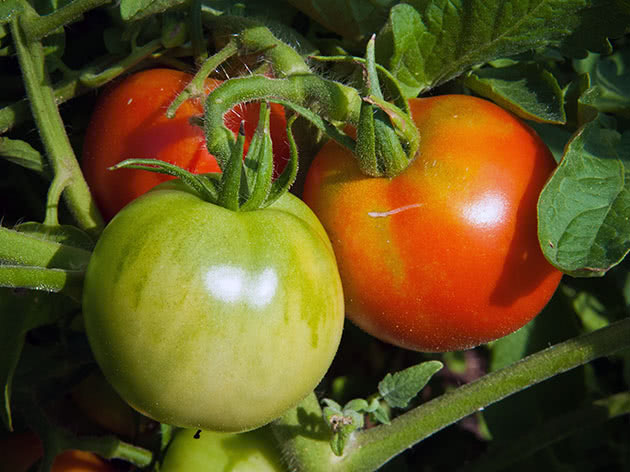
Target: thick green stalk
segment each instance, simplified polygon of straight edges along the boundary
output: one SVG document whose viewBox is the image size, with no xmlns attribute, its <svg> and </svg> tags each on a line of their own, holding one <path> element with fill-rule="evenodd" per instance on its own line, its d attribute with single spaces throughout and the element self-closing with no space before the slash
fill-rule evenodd
<svg viewBox="0 0 630 472">
<path fill-rule="evenodd" d="M 26 266 L 49 267 L 72 270 L 86 267 L 91 255 L 89 251 L 55 242 L 37 238 L 11 229 L 0 227 L 0 261 L 11 264 L 17 264 Z"/>
<path fill-rule="evenodd" d="M 262 76 L 254 76 L 232 79 L 224 83 L 209 94 L 206 100 L 204 126 L 209 152 L 217 157 L 220 167 L 227 163 L 231 154 L 231 148 L 235 140 L 233 133 L 224 124 L 223 115 L 240 103 L 255 101 L 266 101 L 287 104 L 291 103 L 322 115 L 328 120 L 356 123 L 359 116 L 361 100 L 356 90 L 336 82 L 323 79 L 313 74 L 295 75 L 282 79 L 273 79 Z"/>
<path fill-rule="evenodd" d="M 610 355 L 620 350 L 630 348 L 630 317 L 616 323 L 586 335 L 571 339 L 532 355 L 510 366 L 492 373 L 432 400 L 393 420 L 391 425 L 377 427 L 359 432 L 350 441 L 339 465 L 340 470 L 357 472 L 375 470 L 394 456 L 449 425 L 510 395 L 544 380 L 589 362 L 597 358 Z"/>
<path fill-rule="evenodd" d="M 135 49 L 126 57 L 120 60 L 103 70 L 96 64 L 89 65 L 71 76 L 54 85 L 53 92 L 55 102 L 59 105 L 71 99 L 84 94 L 93 89 L 103 85 L 117 77 L 156 51 L 161 47 L 161 41 L 157 39 Z M 30 118 L 29 101 L 25 99 L 13 103 L 0 109 L 0 134 Z"/>
<path fill-rule="evenodd" d="M 102 230 L 104 224 L 84 179 L 66 132 L 55 101 L 54 92 L 46 73 L 42 44 L 38 42 L 28 42 L 20 24 L 33 13 L 26 12 L 11 21 L 11 30 L 33 115 L 41 136 L 47 155 L 55 176 L 67 175 L 67 186 L 64 192 L 64 198 L 77 222 L 79 227 L 96 236 Z"/>
<path fill-rule="evenodd" d="M 329 472 L 335 470 L 332 463 L 337 462 L 341 459 L 333 454 L 330 445 L 330 431 L 323 419 L 321 407 L 315 394 L 311 393 L 296 407 L 288 411 L 280 418 L 271 424 L 271 429 L 278 442 L 282 447 L 283 456 L 288 460 L 289 470 L 296 472 Z"/>
<path fill-rule="evenodd" d="M 111 2 L 111 0 L 74 0 L 74 1 L 50 14 L 45 16 L 29 15 L 26 21 L 22 21 L 22 27 L 28 42 L 37 41 L 45 37 L 61 27 L 77 20 L 84 13 L 98 7 Z"/>
<path fill-rule="evenodd" d="M 39 290 L 48 292 L 65 294 L 80 303 L 84 276 L 84 271 L 80 270 L 75 270 L 51 269 L 39 267 L 13 266 L 0 264 L 0 286 L 11 288 L 25 288 L 33 290 Z"/>
</svg>

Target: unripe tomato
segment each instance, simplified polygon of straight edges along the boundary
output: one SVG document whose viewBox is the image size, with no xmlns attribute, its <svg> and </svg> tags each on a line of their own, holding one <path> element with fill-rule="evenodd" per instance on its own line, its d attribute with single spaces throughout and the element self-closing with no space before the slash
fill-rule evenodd
<svg viewBox="0 0 630 472">
<path fill-rule="evenodd" d="M 215 471 L 246 472 L 283 472 L 287 470 L 282 464 L 281 456 L 273 437 L 268 429 L 264 428 L 238 434 L 204 431 L 197 435 L 195 430 L 184 429 L 177 432 L 169 447 L 159 472 L 192 472 Z"/>
<path fill-rule="evenodd" d="M 105 92 L 99 99 L 86 132 L 81 164 L 86 180 L 105 219 L 109 220 L 125 205 L 158 184 L 173 177 L 162 174 L 130 169 L 123 169 L 112 172 L 107 169 L 127 158 L 152 158 L 178 165 L 193 173 L 216 172 L 220 170 L 214 157 L 208 152 L 202 128 L 191 124 L 190 119 L 203 116 L 203 100 L 191 99 L 181 105 L 174 118 L 168 119 L 165 114 L 169 105 L 191 80 L 193 76 L 180 71 L 168 69 L 150 69 L 130 75 Z M 283 107 L 272 103 L 270 123 L 276 167 L 280 172 L 289 158 L 289 150 L 286 135 L 286 123 Z M 241 121 L 245 121 L 246 149 L 258 123 L 259 104 L 253 103 L 232 110 L 225 116 L 225 124 L 234 131 L 238 131 Z M 206 82 L 206 95 L 222 82 L 209 78 Z"/>
<path fill-rule="evenodd" d="M 94 250 L 85 275 L 83 306 L 86 330 L 95 358 L 108 381 L 131 406 L 157 421 L 177 426 L 232 432 L 256 428 L 272 420 L 304 398 L 318 384 L 332 361 L 340 341 L 344 318 L 343 295 L 332 247 L 319 221 L 302 201 L 287 193 L 264 210 L 234 212 L 202 200 L 179 181 L 171 181 L 137 199 L 119 212 L 104 230 Z"/>
<path fill-rule="evenodd" d="M 303 198 L 319 217 L 329 235 L 335 251 L 344 288 L 347 316 L 361 328 L 384 341 L 406 348 L 422 351 L 444 351 L 466 349 L 506 335 L 520 328 L 538 314 L 554 293 L 562 274 L 548 263 L 542 254 L 537 237 L 537 199 L 555 165 L 552 155 L 534 131 L 510 113 L 487 101 L 469 96 L 452 95 L 410 100 L 411 112 L 421 136 L 420 154 L 406 171 L 394 178 L 369 178 L 363 175 L 351 153 L 333 142 L 328 143 L 316 157 L 307 175 Z"/>
</svg>

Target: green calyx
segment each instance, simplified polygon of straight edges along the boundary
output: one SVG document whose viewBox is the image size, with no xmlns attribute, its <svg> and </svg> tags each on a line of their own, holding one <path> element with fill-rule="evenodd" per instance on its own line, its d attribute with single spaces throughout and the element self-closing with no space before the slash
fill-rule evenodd
<svg viewBox="0 0 630 472">
<path fill-rule="evenodd" d="M 415 158 L 419 148 L 420 136 L 409 114 L 405 103 L 403 109 L 385 100 L 381 92 L 374 55 L 374 36 L 368 43 L 365 64 L 365 88 L 357 132 L 357 139 L 355 151 L 362 172 L 372 177 L 393 177 L 403 172 Z"/>
<path fill-rule="evenodd" d="M 298 164 L 297 147 L 291 131 L 295 116 L 291 117 L 287 122 L 287 135 L 290 147 L 290 159 L 280 176 L 273 178 L 273 158 L 272 141 L 270 133 L 270 109 L 266 103 L 261 103 L 260 116 L 256 131 L 250 142 L 247 154 L 243 159 L 245 137 L 242 125 L 235 142 L 231 147 L 230 158 L 220 164 L 222 173 L 197 175 L 175 165 L 155 159 L 127 159 L 112 167 L 111 170 L 123 168 L 139 169 L 173 176 L 179 178 L 181 182 L 199 195 L 203 200 L 223 207 L 233 211 L 251 211 L 267 207 L 287 192 L 296 177 Z"/>
</svg>

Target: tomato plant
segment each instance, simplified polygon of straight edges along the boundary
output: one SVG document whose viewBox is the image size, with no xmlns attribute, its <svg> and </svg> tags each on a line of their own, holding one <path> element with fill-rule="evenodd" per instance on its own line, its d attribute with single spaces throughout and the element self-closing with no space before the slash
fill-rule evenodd
<svg viewBox="0 0 630 472">
<path fill-rule="evenodd" d="M 392 461 L 388 470 L 629 470 L 630 344 L 629 292 L 630 210 L 628 186 L 630 9 L 621 1 L 531 2 L 525 0 L 334 2 L 327 0 L 275 0 L 271 2 L 59 1 L 2 0 L 0 14 L 0 419 L 5 438 L 13 431 L 35 431 L 44 441 L 44 467 L 62 450 L 92 450 L 117 470 L 150 472 L 178 457 L 189 463 L 210 450 L 216 459 L 227 455 L 228 469 L 259 446 L 239 443 L 258 434 L 276 439 L 286 468 L 314 472 L 373 471 Z M 231 430 L 251 429 L 279 415 L 262 430 L 245 436 L 177 434 L 169 449 L 174 423 Z M 521 329 L 473 350 L 427 354 L 408 349 L 435 350 L 467 348 L 515 329 L 542 308 L 561 276 L 565 274 L 547 307 Z M 126 166 L 169 172 L 196 189 L 184 191 L 166 177 L 135 170 L 105 171 L 123 158 Z M 289 187 L 298 196 L 309 173 L 305 198 L 318 211 L 330 233 L 293 197 L 276 198 Z M 95 359 L 104 365 L 107 383 L 74 386 L 93 370 Z M 346 304 L 349 317 L 379 338 L 349 324 L 330 368 Z M 109 384 L 146 416 L 129 406 L 119 423 Z M 491 100 L 514 116 L 478 99 L 444 95 L 472 95 Z M 331 139 L 345 147 L 328 144 L 308 171 L 321 143 Z M 536 134 L 542 138 L 559 164 L 555 168 Z M 188 91 L 195 94 L 167 121 Z M 130 435 L 128 418 L 139 422 Z"/>
<path fill-rule="evenodd" d="M 51 472 L 113 472 L 114 468 L 92 453 L 78 450 L 72 450 L 61 453 L 56 457 L 52 467 Z"/>
<path fill-rule="evenodd" d="M 392 179 L 365 178 L 348 151 L 333 143 L 327 144 L 314 160 L 305 183 L 304 198 L 321 220 L 329 234 L 337 257 L 344 288 L 347 315 L 359 326 L 380 339 L 403 347 L 425 351 L 445 351 L 466 349 L 511 333 L 525 324 L 540 312 L 556 289 L 562 274 L 548 263 L 540 250 L 536 229 L 538 196 L 555 166 L 552 155 L 539 137 L 517 118 L 492 103 L 474 97 L 453 95 L 411 100 L 411 112 L 421 136 L 420 156 L 404 173 Z"/>
<path fill-rule="evenodd" d="M 24 433 L 14 433 L 0 439 L 0 470 L 8 472 L 27 472 L 43 455 L 42 443 L 35 433 L 26 432 Z M 56 456 L 50 472 L 113 472 L 114 468 L 93 453 L 79 450 L 67 450 Z"/>
<path fill-rule="evenodd" d="M 190 472 L 206 470 L 229 470 L 233 472 L 284 472 L 280 453 L 268 427 L 243 433 L 236 434 L 205 431 L 198 433 L 194 430 L 185 429 L 178 431 L 169 445 L 163 462 L 160 468 L 160 472 Z"/>
<path fill-rule="evenodd" d="M 133 409 L 115 392 L 111 386 L 99 372 L 90 375 L 81 381 L 71 392 L 72 401 L 88 419 L 106 430 L 113 432 L 127 438 L 133 437 L 137 431 L 141 419 Z"/>
<path fill-rule="evenodd" d="M 99 99 L 90 121 L 83 146 L 82 167 L 86 179 L 105 218 L 109 220 L 125 205 L 154 186 L 173 177 L 162 174 L 157 174 L 128 169 L 112 172 L 107 169 L 125 159 L 134 158 L 154 158 L 178 165 L 194 173 L 219 172 L 219 167 L 215 159 L 207 150 L 202 128 L 191 123 L 191 119 L 203 116 L 203 101 L 198 98 L 189 99 L 180 106 L 172 119 L 166 118 L 166 109 L 191 80 L 193 76 L 177 70 L 158 68 L 135 73 L 125 78 L 106 91 Z M 277 171 L 281 171 L 288 159 L 289 152 L 286 138 L 284 110 L 279 105 L 272 105 L 271 125 Z M 231 130 L 238 131 L 241 121 L 245 123 L 246 150 L 258 122 L 259 104 L 253 103 L 230 111 L 225 117 L 225 123 Z M 206 79 L 206 93 L 220 85 L 220 80 Z"/>
<path fill-rule="evenodd" d="M 274 419 L 303 398 L 317 384 L 327 370 L 339 344 L 343 322 L 343 297 L 332 248 L 322 227 L 309 209 L 297 198 L 287 194 L 265 210 L 234 212 L 209 203 L 176 185 L 152 191 L 125 208 L 108 224 L 95 249 L 86 272 L 83 306 L 87 334 L 96 359 L 108 380 L 126 401 L 147 416 L 172 425 L 226 431 L 253 429 Z"/>
</svg>

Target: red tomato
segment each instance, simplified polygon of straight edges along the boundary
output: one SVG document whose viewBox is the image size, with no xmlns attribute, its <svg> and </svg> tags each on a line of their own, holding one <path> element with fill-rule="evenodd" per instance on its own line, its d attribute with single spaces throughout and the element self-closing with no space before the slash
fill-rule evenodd
<svg viewBox="0 0 630 472">
<path fill-rule="evenodd" d="M 192 98 L 181 105 L 174 118 L 168 119 L 165 114 L 167 108 L 180 91 L 188 84 L 192 76 L 183 72 L 169 69 L 150 69 L 128 76 L 100 97 L 87 130 L 83 149 L 82 166 L 86 179 L 101 210 L 105 219 L 109 220 L 125 205 L 158 184 L 173 177 L 140 170 L 123 169 L 112 172 L 108 168 L 125 159 L 132 158 L 154 158 L 178 165 L 193 173 L 218 172 L 219 168 L 214 157 L 208 153 L 202 128 L 191 124 L 190 118 L 203 116 L 203 101 Z M 289 157 L 284 110 L 280 105 L 271 104 L 271 128 L 277 172 L 281 171 Z M 225 117 L 225 124 L 233 131 L 238 131 L 241 121 L 245 121 L 246 149 L 258 122 L 259 104 L 254 103 L 231 110 Z M 206 94 L 222 82 L 208 78 L 206 85 Z"/>
<path fill-rule="evenodd" d="M 507 111 L 485 100 L 467 96 L 453 95 L 411 100 L 411 112 L 421 136 L 420 156 L 405 172 L 394 178 L 369 178 L 362 175 L 351 153 L 333 142 L 328 143 L 316 157 L 306 178 L 304 199 L 319 217 L 330 237 L 338 262 L 346 299 L 346 313 L 355 324 L 381 340 L 406 348 L 422 351 L 445 351 L 466 349 L 506 335 L 523 326 L 540 312 L 555 291 L 562 274 L 546 261 L 539 246 L 537 235 L 537 199 L 555 164 L 552 155 L 536 133 Z"/>
</svg>

